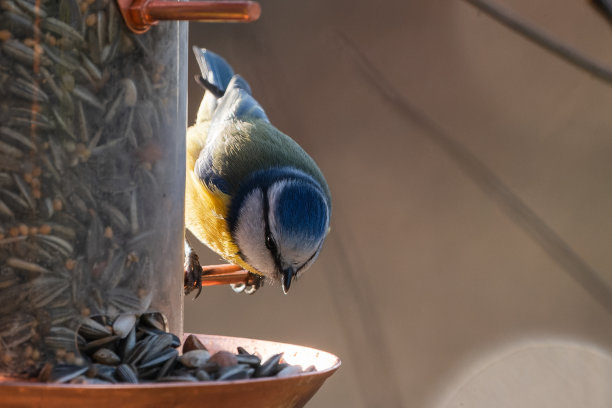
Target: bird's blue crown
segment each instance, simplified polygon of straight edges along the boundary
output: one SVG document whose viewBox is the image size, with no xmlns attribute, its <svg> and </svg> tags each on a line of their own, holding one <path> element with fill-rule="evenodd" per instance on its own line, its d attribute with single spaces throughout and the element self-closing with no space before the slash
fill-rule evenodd
<svg viewBox="0 0 612 408">
<path fill-rule="evenodd" d="M 245 197 L 256 188 L 261 189 L 266 201 L 268 189 L 275 183 L 282 180 L 287 182 L 284 188 L 280 191 L 276 201 L 276 205 L 273 209 L 275 219 L 285 234 L 307 241 L 319 241 L 325 235 L 329 220 L 329 206 L 322 189 L 314 179 L 303 171 L 290 167 L 277 167 L 258 171 L 252 175 L 241 185 L 230 206 L 228 218 L 228 223 L 231 233 L 235 230 L 239 210 Z"/>
</svg>

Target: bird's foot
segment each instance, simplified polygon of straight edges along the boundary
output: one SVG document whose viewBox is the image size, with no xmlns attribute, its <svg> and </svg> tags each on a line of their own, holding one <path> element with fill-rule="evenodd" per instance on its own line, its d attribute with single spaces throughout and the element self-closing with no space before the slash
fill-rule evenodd
<svg viewBox="0 0 612 408">
<path fill-rule="evenodd" d="M 247 283 L 231 284 L 232 289 L 237 293 L 241 293 L 252 294 L 256 292 L 260 288 L 264 285 L 264 277 L 253 273 L 249 272 L 249 278 Z"/>
<path fill-rule="evenodd" d="M 184 266 L 184 292 L 186 295 L 194 290 L 198 290 L 194 299 L 200 295 L 202 288 L 202 276 L 203 272 L 202 267 L 200 264 L 198 255 L 193 250 L 189 250 L 186 255 Z"/>
</svg>

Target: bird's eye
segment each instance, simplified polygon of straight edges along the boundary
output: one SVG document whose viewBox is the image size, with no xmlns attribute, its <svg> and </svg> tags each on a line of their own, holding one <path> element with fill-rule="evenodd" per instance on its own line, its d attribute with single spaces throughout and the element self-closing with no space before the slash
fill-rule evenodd
<svg viewBox="0 0 612 408">
<path fill-rule="evenodd" d="M 274 252 L 276 250 L 276 246 L 274 241 L 271 236 L 272 235 L 266 235 L 265 242 L 266 246 L 269 250 Z"/>
</svg>

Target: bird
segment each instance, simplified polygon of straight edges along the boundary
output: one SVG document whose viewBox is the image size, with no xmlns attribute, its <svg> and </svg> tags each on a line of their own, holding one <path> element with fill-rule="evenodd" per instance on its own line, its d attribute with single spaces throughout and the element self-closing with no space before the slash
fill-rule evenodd
<svg viewBox="0 0 612 408">
<path fill-rule="evenodd" d="M 186 149 L 185 227 L 197 240 L 206 245 L 228 262 L 248 271 L 254 279 L 251 284 L 232 286 L 236 292 L 253 293 L 267 282 L 281 285 L 284 294 L 288 293 L 292 283 L 306 271 L 318 257 L 329 230 L 332 207 L 330 190 L 324 176 L 315 162 L 295 141 L 272 125 L 261 105 L 254 99 L 248 82 L 235 72 L 223 57 L 207 49 L 194 46 L 193 50 L 201 72 L 196 78 L 205 90 L 195 123 L 187 129 Z M 200 295 L 203 269 L 192 246 L 185 238 L 185 294 L 197 289 L 196 297 Z"/>
</svg>

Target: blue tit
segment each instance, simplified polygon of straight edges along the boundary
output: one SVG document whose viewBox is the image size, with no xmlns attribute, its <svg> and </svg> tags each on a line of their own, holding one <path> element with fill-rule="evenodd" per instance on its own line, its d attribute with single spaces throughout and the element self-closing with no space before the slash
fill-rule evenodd
<svg viewBox="0 0 612 408">
<path fill-rule="evenodd" d="M 329 229 L 331 210 L 331 195 L 324 177 L 315 162 L 296 142 L 273 126 L 260 105 L 252 96 L 250 86 L 241 76 L 235 75 L 230 65 L 220 56 L 208 50 L 193 47 L 202 74 L 197 78 L 206 90 L 198 112 L 196 123 L 188 129 L 187 138 L 185 226 L 194 236 L 228 261 L 254 274 L 258 283 L 249 289 L 253 291 L 265 281 L 279 283 L 286 295 L 293 280 L 307 270 L 317 258 Z M 194 289 L 201 290 L 201 267 L 191 246 L 186 241 L 185 289 L 187 293 Z"/>
</svg>

